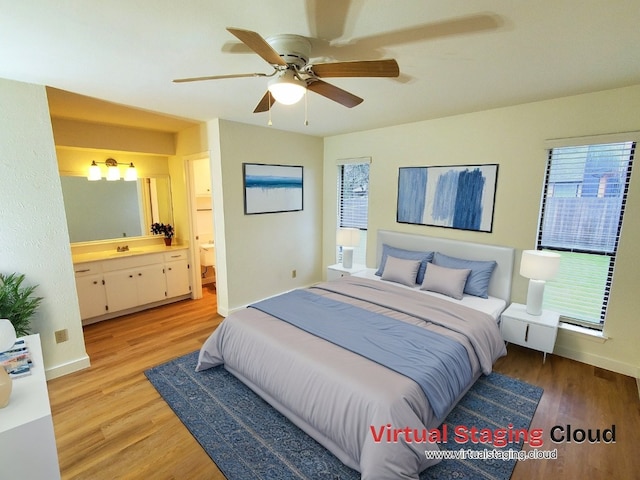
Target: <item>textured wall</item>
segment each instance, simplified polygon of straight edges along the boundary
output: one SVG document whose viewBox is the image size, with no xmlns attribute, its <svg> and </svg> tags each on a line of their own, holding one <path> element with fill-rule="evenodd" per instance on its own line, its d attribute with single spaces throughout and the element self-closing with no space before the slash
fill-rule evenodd
<svg viewBox="0 0 640 480">
<path fill-rule="evenodd" d="M 48 378 L 53 377 L 88 366 L 78 305 L 61 188 L 58 174 L 53 137 L 44 87 L 0 79 L 0 103 L 2 110 L 0 123 L 0 273 L 25 273 L 28 285 L 38 284 L 36 294 L 44 299 L 32 322 L 32 332 L 40 334 Z M 59 344 L 55 343 L 54 331 L 68 329 L 69 341 Z"/>
</svg>

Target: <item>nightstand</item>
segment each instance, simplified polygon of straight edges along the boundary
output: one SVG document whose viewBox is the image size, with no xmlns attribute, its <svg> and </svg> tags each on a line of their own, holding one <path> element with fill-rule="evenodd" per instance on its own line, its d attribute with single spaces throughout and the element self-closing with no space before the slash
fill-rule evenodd
<svg viewBox="0 0 640 480">
<path fill-rule="evenodd" d="M 553 352 L 556 339 L 559 322 L 559 314 L 547 310 L 543 310 L 542 314 L 537 316 L 528 314 L 525 305 L 513 303 L 501 314 L 501 331 L 503 339 L 509 343 L 514 343 L 526 347 L 540 351 L 544 353 L 543 362 L 546 361 L 546 355 Z"/>
<path fill-rule="evenodd" d="M 343 267 L 342 264 L 335 264 L 327 267 L 327 281 L 335 280 L 345 276 L 349 276 L 363 271 L 366 269 L 366 265 L 361 265 L 355 264 L 349 269 Z"/>
</svg>

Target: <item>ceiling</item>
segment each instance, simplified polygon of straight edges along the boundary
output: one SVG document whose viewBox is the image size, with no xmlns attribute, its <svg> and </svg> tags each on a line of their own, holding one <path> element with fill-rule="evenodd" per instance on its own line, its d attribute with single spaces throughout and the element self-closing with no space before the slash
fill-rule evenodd
<svg viewBox="0 0 640 480">
<path fill-rule="evenodd" d="M 273 68 L 237 40 L 225 27 L 235 27 L 254 31 L 265 37 L 285 32 L 311 38 L 311 63 L 396 58 L 402 74 L 397 78 L 331 78 L 325 80 L 364 99 L 363 103 L 350 109 L 309 91 L 307 99 L 308 125 L 304 125 L 305 101 L 292 106 L 274 105 L 271 112 L 273 128 L 319 136 L 326 136 L 595 91 L 640 84 L 640 3 L 636 0 L 548 0 L 526 1 L 500 0 L 213 0 L 112 0 L 105 2 L 78 0 L 0 0 L 0 77 L 49 86 L 50 107 L 53 116 L 178 132 L 193 122 L 221 118 L 265 127 L 269 113 L 251 113 L 266 91 L 266 78 L 240 78 L 190 83 L 172 83 L 175 78 L 258 72 L 270 74 Z"/>
</svg>

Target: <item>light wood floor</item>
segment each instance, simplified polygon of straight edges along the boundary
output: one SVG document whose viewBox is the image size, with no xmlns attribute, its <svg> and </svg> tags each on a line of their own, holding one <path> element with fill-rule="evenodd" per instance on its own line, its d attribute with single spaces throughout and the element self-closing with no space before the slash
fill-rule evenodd
<svg viewBox="0 0 640 480">
<path fill-rule="evenodd" d="M 191 300 L 84 327 L 86 346 L 92 368 L 50 381 L 48 385 L 61 470 L 63 479 L 152 479 L 221 480 L 225 478 L 144 376 L 144 370 L 197 349 L 222 319 L 215 313 L 215 293 L 206 289 L 204 298 L 196 301 Z M 543 387 L 545 391 L 531 428 L 542 428 L 545 433 L 543 450 L 558 448 L 558 460 L 532 460 L 517 463 L 512 479 L 616 479 L 637 478 L 640 467 L 640 403 L 634 379 L 552 355 L 542 365 L 542 355 L 510 344 L 508 356 L 497 361 L 496 370 Z M 608 428 L 616 424 L 616 444 L 599 444 L 551 443 L 548 433 L 553 426 L 569 424 L 574 428 Z"/>
</svg>

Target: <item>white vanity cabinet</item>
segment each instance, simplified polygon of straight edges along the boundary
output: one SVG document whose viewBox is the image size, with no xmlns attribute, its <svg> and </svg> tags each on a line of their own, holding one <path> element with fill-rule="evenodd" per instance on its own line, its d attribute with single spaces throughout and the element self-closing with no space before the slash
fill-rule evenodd
<svg viewBox="0 0 640 480">
<path fill-rule="evenodd" d="M 131 255 L 75 264 L 74 266 L 80 311 L 83 323 L 87 324 L 144 309 L 184 298 L 191 293 L 191 281 L 187 249 L 173 249 L 160 253 L 148 253 Z"/>
<path fill-rule="evenodd" d="M 74 266 L 76 280 L 76 284 L 80 313 L 82 319 L 94 317 L 107 313 L 108 309 L 101 262 L 92 262 L 90 263 L 85 263 Z"/>
<path fill-rule="evenodd" d="M 166 285 L 163 268 L 163 263 L 149 265 L 139 266 L 129 269 L 106 272 L 104 275 L 106 294 L 109 311 L 114 312 L 166 299 Z"/>
<path fill-rule="evenodd" d="M 169 298 L 183 295 L 191 293 L 190 276 L 190 271 L 187 253 L 187 249 L 164 254 L 164 259 L 165 263 L 164 266 L 166 282 L 166 296 Z"/>
</svg>

